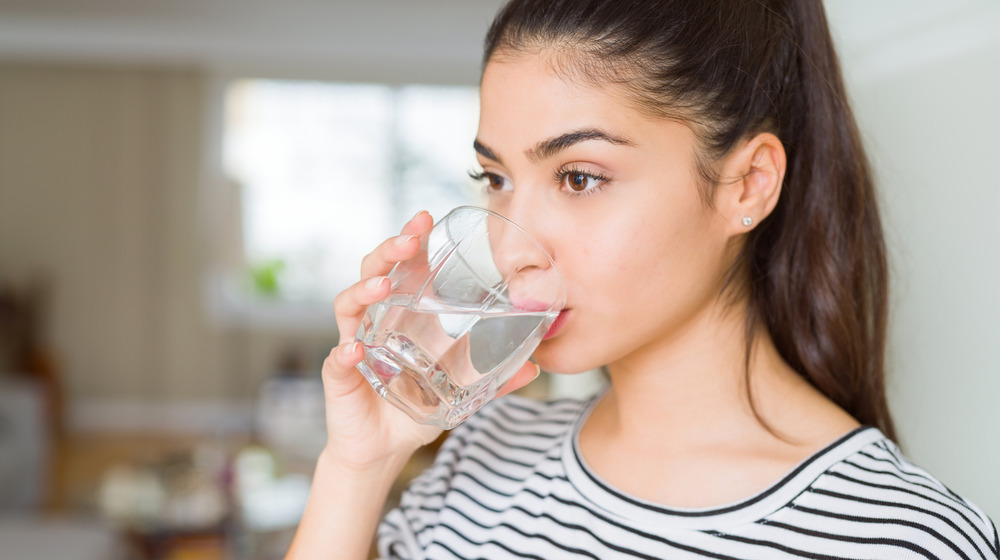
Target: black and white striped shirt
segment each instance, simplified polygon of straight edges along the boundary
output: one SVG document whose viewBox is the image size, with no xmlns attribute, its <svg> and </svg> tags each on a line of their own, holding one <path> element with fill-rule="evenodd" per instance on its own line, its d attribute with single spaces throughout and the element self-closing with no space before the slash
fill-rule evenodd
<svg viewBox="0 0 1000 560">
<path fill-rule="evenodd" d="M 400 507 L 388 513 L 379 530 L 379 552 L 385 558 L 426 559 L 525 558 L 543 560 L 570 558 L 608 559 L 625 558 L 664 559 L 710 558 L 735 560 L 803 558 L 818 559 L 1000 559 L 998 529 L 984 513 L 907 460 L 880 431 L 872 427 L 856 429 L 799 465 L 779 482 L 754 497 L 729 506 L 706 509 L 670 509 L 632 497 L 611 488 L 590 471 L 579 455 L 576 435 L 590 405 L 576 401 L 537 402 L 509 395 L 487 406 L 454 431 L 442 447 L 435 462 L 403 495 Z"/>
</svg>

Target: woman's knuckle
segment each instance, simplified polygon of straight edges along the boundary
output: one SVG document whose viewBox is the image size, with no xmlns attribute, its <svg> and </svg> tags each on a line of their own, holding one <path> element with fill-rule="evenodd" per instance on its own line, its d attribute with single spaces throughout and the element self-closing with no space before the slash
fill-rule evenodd
<svg viewBox="0 0 1000 560">
<path fill-rule="evenodd" d="M 345 300 L 347 292 L 346 290 L 339 293 L 334 299 L 334 308 L 336 312 L 342 310 L 345 304 Z"/>
</svg>

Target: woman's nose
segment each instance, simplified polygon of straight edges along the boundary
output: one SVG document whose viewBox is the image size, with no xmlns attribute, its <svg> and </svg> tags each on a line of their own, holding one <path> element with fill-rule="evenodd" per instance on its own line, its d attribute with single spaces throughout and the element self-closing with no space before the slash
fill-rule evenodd
<svg viewBox="0 0 1000 560">
<path fill-rule="evenodd" d="M 554 248 L 551 243 L 549 226 L 544 211 L 545 206 L 544 189 L 516 189 L 510 195 L 492 198 L 490 208 L 504 218 L 494 218 L 490 223 L 490 241 L 496 267 L 504 278 L 510 303 L 517 309 L 543 310 L 560 309 L 565 305 L 566 289 L 562 276 L 556 265 Z"/>
<path fill-rule="evenodd" d="M 495 264 L 502 276 L 510 302 L 515 308 L 536 311 L 545 311 L 561 308 L 565 303 L 565 289 L 562 278 L 543 239 L 533 236 L 534 232 L 542 230 L 524 214 L 513 214 L 520 222 L 513 222 L 503 218 L 492 218 L 489 236 Z"/>
<path fill-rule="evenodd" d="M 525 227 L 515 222 L 491 216 L 489 226 L 489 238 L 495 264 L 504 278 L 509 279 L 524 271 L 534 268 L 542 270 L 551 267 L 550 258 L 539 242 L 528 231 Z"/>
</svg>

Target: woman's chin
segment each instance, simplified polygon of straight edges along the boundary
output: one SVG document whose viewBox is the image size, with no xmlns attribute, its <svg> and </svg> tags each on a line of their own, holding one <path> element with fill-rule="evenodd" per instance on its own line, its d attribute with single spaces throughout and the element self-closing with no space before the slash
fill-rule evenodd
<svg viewBox="0 0 1000 560">
<path fill-rule="evenodd" d="M 598 363 L 594 360 L 582 355 L 579 346 L 570 344 L 563 344 L 566 340 L 560 337 L 541 342 L 531 358 L 545 371 L 564 374 L 571 374 L 580 373 L 602 367 L 604 363 Z"/>
</svg>

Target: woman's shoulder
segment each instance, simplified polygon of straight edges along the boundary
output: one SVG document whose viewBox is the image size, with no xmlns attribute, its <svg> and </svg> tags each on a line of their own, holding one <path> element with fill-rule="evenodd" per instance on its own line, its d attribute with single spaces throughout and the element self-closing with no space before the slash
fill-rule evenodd
<svg viewBox="0 0 1000 560">
<path fill-rule="evenodd" d="M 866 428 L 873 435 L 868 442 L 832 465 L 808 487 L 806 491 L 791 503 L 790 513 L 824 521 L 831 527 L 854 527 L 852 531 L 840 534 L 844 540 L 881 542 L 906 546 L 916 552 L 949 550 L 956 558 L 997 558 L 1000 553 L 1000 537 L 994 524 L 982 510 L 949 488 L 937 478 L 908 459 L 896 444 L 873 428 Z"/>
</svg>

